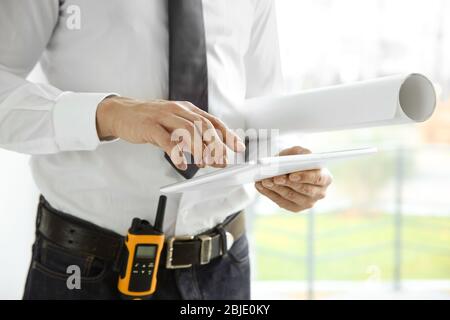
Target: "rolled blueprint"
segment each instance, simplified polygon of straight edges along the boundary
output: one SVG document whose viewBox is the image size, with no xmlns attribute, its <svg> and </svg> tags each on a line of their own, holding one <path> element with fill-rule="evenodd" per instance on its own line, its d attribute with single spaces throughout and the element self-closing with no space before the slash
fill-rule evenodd
<svg viewBox="0 0 450 320">
<path fill-rule="evenodd" d="M 410 123 L 423 122 L 432 116 L 436 106 L 436 95 L 432 82 L 421 74 L 409 74 L 392 76 L 366 81 L 311 90 L 299 93 L 280 96 L 255 98 L 246 100 L 243 107 L 247 129 L 279 129 L 281 134 L 317 132 Z"/>
</svg>

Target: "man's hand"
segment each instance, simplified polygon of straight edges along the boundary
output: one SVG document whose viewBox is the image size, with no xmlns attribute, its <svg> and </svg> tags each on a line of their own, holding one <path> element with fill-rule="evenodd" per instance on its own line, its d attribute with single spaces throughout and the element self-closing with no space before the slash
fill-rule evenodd
<svg viewBox="0 0 450 320">
<path fill-rule="evenodd" d="M 234 133 L 220 120 L 188 102 L 180 102 L 160 100 L 150 101 L 140 101 L 132 99 L 113 96 L 102 101 L 97 108 L 97 129 L 100 140 L 105 140 L 115 138 L 120 138 L 129 142 L 138 144 L 149 143 L 159 147 L 169 155 L 172 161 L 179 169 L 183 170 L 187 169 L 187 160 L 182 152 L 190 152 L 194 157 L 195 164 L 201 167 L 208 165 L 215 167 L 223 167 L 227 164 L 226 155 L 227 147 L 237 152 L 245 151 L 245 146 L 239 137 Z M 175 142 L 173 134 L 176 136 Z"/>
<path fill-rule="evenodd" d="M 298 212 L 307 209 L 312 208 L 317 201 L 324 198 L 328 187 L 332 181 L 331 175 L 325 170 L 308 170 L 296 172 L 267 179 L 255 183 L 255 186 L 260 193 L 266 196 L 282 208 L 294 212 Z M 312 153 L 307 149 L 297 146 L 282 151 L 279 155 L 282 156 L 299 154 Z"/>
</svg>

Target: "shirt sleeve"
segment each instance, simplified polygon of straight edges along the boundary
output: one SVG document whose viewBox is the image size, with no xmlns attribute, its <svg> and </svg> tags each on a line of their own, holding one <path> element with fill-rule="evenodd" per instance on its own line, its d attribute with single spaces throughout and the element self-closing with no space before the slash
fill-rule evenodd
<svg viewBox="0 0 450 320">
<path fill-rule="evenodd" d="M 59 0 L 36 1 L 32 0 L 0 0 L 0 147 L 14 151 L 29 154 L 49 154 L 63 151 L 94 150 L 100 143 L 96 128 L 96 112 L 99 102 L 113 93 L 84 93 L 64 92 L 48 84 L 38 84 L 27 81 L 26 77 L 40 58 L 58 22 L 59 6 Z"/>
<path fill-rule="evenodd" d="M 246 98 L 250 98 L 259 96 L 276 94 L 282 92 L 283 82 L 281 67 L 279 44 L 276 17 L 275 5 L 273 0 L 255 0 L 252 31 L 248 49 L 244 58 L 246 71 L 246 82 L 247 87 L 246 94 Z"/>
</svg>

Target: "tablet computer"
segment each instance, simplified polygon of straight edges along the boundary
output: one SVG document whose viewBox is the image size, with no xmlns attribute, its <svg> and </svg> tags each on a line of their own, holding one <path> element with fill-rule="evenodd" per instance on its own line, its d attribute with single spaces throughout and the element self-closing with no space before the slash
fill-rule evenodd
<svg viewBox="0 0 450 320">
<path fill-rule="evenodd" d="M 203 175 L 199 175 L 191 179 L 164 186 L 159 189 L 163 193 L 177 193 L 227 187 L 235 185 L 241 185 L 284 174 L 300 171 L 324 168 L 328 163 L 376 153 L 378 149 L 372 148 L 365 148 L 306 154 L 285 156 L 267 157 L 252 161 L 243 164 L 233 165 Z"/>
</svg>

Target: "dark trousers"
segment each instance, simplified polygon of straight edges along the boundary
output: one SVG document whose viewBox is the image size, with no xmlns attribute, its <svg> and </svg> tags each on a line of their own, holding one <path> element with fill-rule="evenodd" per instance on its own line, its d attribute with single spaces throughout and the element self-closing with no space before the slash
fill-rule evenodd
<svg viewBox="0 0 450 320">
<path fill-rule="evenodd" d="M 32 251 L 32 257 L 23 297 L 25 299 L 120 299 L 120 295 L 117 289 L 118 273 L 113 270 L 113 262 L 103 260 L 98 257 L 68 250 L 43 238 L 38 232 Z M 236 241 L 226 255 L 212 260 L 209 264 L 195 266 L 185 269 L 166 269 L 161 265 L 158 271 L 157 291 L 153 297 L 155 299 L 250 299 L 250 269 L 247 238 L 243 236 Z M 81 273 L 80 289 L 74 288 L 69 278 L 72 274 L 67 268 L 72 265 L 79 266 Z"/>
</svg>

